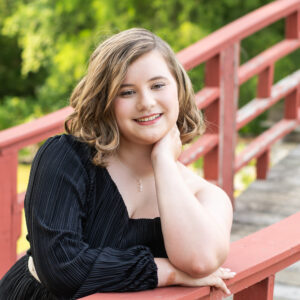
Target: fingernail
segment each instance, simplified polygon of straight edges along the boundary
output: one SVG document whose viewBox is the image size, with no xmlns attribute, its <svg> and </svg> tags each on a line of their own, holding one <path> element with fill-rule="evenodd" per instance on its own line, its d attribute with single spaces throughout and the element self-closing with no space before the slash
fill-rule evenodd
<svg viewBox="0 0 300 300">
<path fill-rule="evenodd" d="M 227 293 L 229 296 L 231 293 L 231 292 L 228 288 Z"/>
<path fill-rule="evenodd" d="M 238 273 L 234 272 L 231 272 L 232 275 L 236 275 Z"/>
</svg>

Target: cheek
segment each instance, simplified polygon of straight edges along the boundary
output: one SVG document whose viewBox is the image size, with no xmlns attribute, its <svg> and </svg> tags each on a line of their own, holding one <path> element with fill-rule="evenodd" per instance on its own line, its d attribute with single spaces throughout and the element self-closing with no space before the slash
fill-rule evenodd
<svg viewBox="0 0 300 300">
<path fill-rule="evenodd" d="M 123 120 L 127 116 L 128 117 L 129 112 L 130 114 L 131 109 L 129 104 L 128 101 L 124 101 L 123 99 L 115 99 L 114 106 L 114 112 L 118 123 Z"/>
<path fill-rule="evenodd" d="M 179 112 L 179 103 L 177 90 L 173 90 L 169 95 L 170 98 L 169 105 L 170 112 L 171 110 L 174 117 L 177 116 L 178 118 Z"/>
</svg>

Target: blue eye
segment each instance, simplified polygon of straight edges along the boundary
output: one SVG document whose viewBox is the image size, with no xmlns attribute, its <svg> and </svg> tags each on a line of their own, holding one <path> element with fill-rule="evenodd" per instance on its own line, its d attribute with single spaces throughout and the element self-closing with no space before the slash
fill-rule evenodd
<svg viewBox="0 0 300 300">
<path fill-rule="evenodd" d="M 152 88 L 155 89 L 160 89 L 166 85 L 163 83 L 157 83 L 153 85 Z"/>
<path fill-rule="evenodd" d="M 134 94 L 136 92 L 132 90 L 126 90 L 128 91 L 123 91 L 119 94 L 122 96 L 129 96 Z"/>
</svg>

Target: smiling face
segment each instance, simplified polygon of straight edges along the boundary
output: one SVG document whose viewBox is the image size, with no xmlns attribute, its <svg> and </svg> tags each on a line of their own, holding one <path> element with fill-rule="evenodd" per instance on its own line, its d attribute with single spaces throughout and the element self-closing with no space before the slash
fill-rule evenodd
<svg viewBox="0 0 300 300">
<path fill-rule="evenodd" d="M 117 96 L 114 100 L 113 105 L 114 112 L 120 133 L 121 144 L 125 141 L 138 144 L 150 145 L 161 139 L 175 125 L 178 118 L 179 108 L 177 86 L 176 82 L 165 61 L 161 54 L 157 51 L 152 51 L 143 55 L 136 60 L 129 66 L 124 80 Z"/>
</svg>

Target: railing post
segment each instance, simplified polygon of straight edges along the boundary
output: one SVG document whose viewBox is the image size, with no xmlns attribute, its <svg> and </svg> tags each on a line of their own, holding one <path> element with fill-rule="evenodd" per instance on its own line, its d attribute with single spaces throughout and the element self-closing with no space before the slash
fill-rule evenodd
<svg viewBox="0 0 300 300">
<path fill-rule="evenodd" d="M 269 148 L 264 152 L 257 158 L 256 165 L 256 178 L 259 179 L 266 179 L 267 177 L 268 172 L 270 163 L 270 150 Z"/>
<path fill-rule="evenodd" d="M 232 44 L 221 52 L 220 85 L 220 111 L 219 128 L 220 132 L 219 139 L 219 162 L 219 184 L 227 193 L 231 199 L 234 206 L 234 199 L 233 195 L 234 189 L 235 159 L 236 134 L 236 115 L 238 95 L 239 86 L 238 81 L 239 53 L 239 43 Z"/>
<path fill-rule="evenodd" d="M 257 98 L 266 98 L 271 96 L 271 91 L 273 82 L 274 72 L 274 66 L 273 64 L 269 66 L 258 75 Z"/>
<path fill-rule="evenodd" d="M 284 117 L 287 119 L 296 119 L 300 120 L 300 108 L 299 110 L 300 104 L 300 87 L 297 87 L 294 91 L 285 97 L 285 112 Z"/>
<path fill-rule="evenodd" d="M 219 133 L 219 142 L 218 146 L 204 156 L 204 175 L 206 179 L 213 180 L 217 180 L 219 186 L 225 190 L 231 199 L 233 204 L 233 195 L 234 189 L 233 184 L 235 167 L 234 163 L 236 139 L 236 116 L 238 92 L 239 43 L 236 43 L 229 46 L 219 54 L 207 61 L 205 71 L 205 86 L 212 86 L 220 88 L 220 98 L 215 101 L 205 109 L 205 117 L 207 121 L 209 133 Z"/>
<path fill-rule="evenodd" d="M 267 98 L 271 96 L 271 92 L 273 83 L 274 75 L 274 64 L 269 65 L 265 70 L 258 74 L 257 96 L 257 98 Z M 256 165 L 256 178 L 259 179 L 266 179 L 269 168 L 270 160 L 270 150 L 269 148 L 257 158 Z"/>
<path fill-rule="evenodd" d="M 220 55 L 218 54 L 206 62 L 205 67 L 205 87 L 219 87 L 220 83 Z M 218 178 L 219 174 L 218 169 L 218 146 L 209 152 L 204 156 L 204 177 L 208 180 L 218 182 Z M 212 133 L 219 133 L 219 105 L 220 99 L 217 99 L 207 107 L 204 110 L 205 118 L 207 122 L 207 132 Z"/>
<path fill-rule="evenodd" d="M 274 275 L 271 276 L 239 292 L 234 295 L 234 300 L 273 300 L 274 283 L 275 277 Z"/>
<path fill-rule="evenodd" d="M 1 247 L 0 256 L 0 276 L 1 278 L 4 274 L 15 261 L 16 259 L 16 240 L 17 236 L 14 226 L 15 218 L 13 214 L 14 206 L 17 201 L 17 193 L 16 189 L 17 177 L 17 152 L 12 152 L 8 153 L 0 153 L 0 208 L 0 243 Z"/>
<path fill-rule="evenodd" d="M 286 39 L 299 39 L 300 37 L 300 10 L 297 11 L 286 17 L 285 22 L 285 35 Z"/>
</svg>

